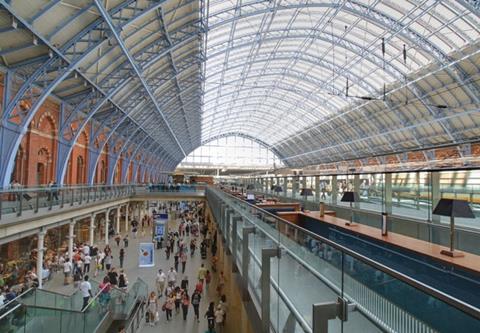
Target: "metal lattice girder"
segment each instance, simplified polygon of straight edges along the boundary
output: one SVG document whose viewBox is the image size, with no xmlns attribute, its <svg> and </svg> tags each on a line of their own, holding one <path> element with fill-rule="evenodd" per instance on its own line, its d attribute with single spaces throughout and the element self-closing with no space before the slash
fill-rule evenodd
<svg viewBox="0 0 480 333">
<path fill-rule="evenodd" d="M 388 131 L 389 134 L 400 132 L 408 132 L 411 128 L 425 126 L 430 126 L 436 120 L 432 120 L 428 121 L 420 121 L 413 125 L 408 126 Z M 354 144 L 358 142 L 363 142 L 368 145 L 368 141 L 378 137 L 383 136 L 388 133 L 379 133 L 372 135 L 368 136 L 346 142 L 345 145 Z M 308 151 L 304 153 L 291 156 L 287 157 L 286 160 L 292 159 L 311 154 L 318 154 L 319 152 L 326 151 L 335 147 L 327 147 L 319 149 L 312 151 Z M 330 162 L 331 161 L 335 161 L 335 157 L 322 154 L 322 160 Z M 451 114 L 453 115 L 444 116 L 443 119 L 451 119 L 462 115 Z M 467 111 L 469 114 L 473 114 L 479 111 L 480 109 L 476 109 Z M 466 131 L 472 128 L 464 128 L 466 129 L 459 130 L 459 132 Z M 378 151 L 378 154 L 386 154 L 386 151 Z"/>
<path fill-rule="evenodd" d="M 149 97 L 152 101 L 157 111 L 161 116 L 164 123 L 168 129 L 184 156 L 187 156 L 181 144 L 160 107 L 158 103 L 146 81 L 141 70 L 135 60 L 131 56 L 129 51 L 125 45 L 124 42 L 118 33 L 114 24 L 111 17 L 105 9 L 102 4 L 100 4 L 99 0 L 94 0 L 96 5 L 105 21 L 114 35 L 116 40 L 133 68 L 135 73 L 142 83 L 143 87 L 147 92 Z"/>
<path fill-rule="evenodd" d="M 139 151 L 149 151 L 153 146 L 155 142 L 153 140 L 148 143 L 146 143 L 147 139 L 146 137 L 138 143 L 128 158 L 126 163 L 124 164 L 128 165 L 122 170 L 122 182 L 125 183 L 127 182 L 128 172 L 128 168 L 131 162 L 132 164 L 133 162 L 133 168 L 136 169 L 136 164 L 137 158 L 139 154 Z M 133 176 L 135 176 L 135 171 L 134 169 Z M 135 179 L 137 178 L 132 178 Z"/>
<path fill-rule="evenodd" d="M 443 113 L 439 112 L 434 112 L 431 107 L 428 107 L 430 114 L 434 113 L 434 119 L 443 124 L 448 123 L 451 118 L 445 117 Z M 456 142 L 462 142 L 459 140 L 463 140 L 461 133 L 455 132 L 453 133 L 451 132 L 446 134 L 451 138 L 456 138 Z M 333 118 L 333 119 L 337 119 L 341 117 L 345 116 L 345 114 L 350 114 L 354 112 L 359 110 L 363 105 L 355 108 L 348 109 L 348 112 L 343 113 Z M 306 130 L 308 131 L 317 128 L 326 124 L 330 124 L 332 122 L 329 120 Z M 455 117 L 467 116 L 471 114 L 470 112 L 462 113 L 456 113 L 452 116 Z M 441 72 L 444 68 L 440 68 L 435 71 L 424 75 L 427 76 L 431 75 L 437 72 Z M 400 122 L 404 126 L 413 124 L 414 122 L 410 120 L 411 121 Z M 458 63 L 464 59 L 469 57 L 472 55 L 468 54 L 461 59 L 456 60 L 455 62 Z M 297 140 L 297 136 L 301 134 L 292 136 L 289 140 Z M 282 145 L 283 141 L 279 142 L 274 145 L 278 146 Z M 423 76 L 416 79 L 418 81 L 423 80 Z M 395 109 L 399 109 L 397 108 L 402 105 L 395 105 Z M 395 114 L 404 113 L 403 109 L 401 112 L 396 111 L 398 112 Z M 408 127 L 413 130 L 416 127 L 412 126 Z M 336 130 L 341 131 L 337 126 Z M 422 101 L 426 97 L 422 96 Z M 355 126 L 355 124 L 350 124 L 350 126 Z M 475 123 L 473 119 L 471 123 Z M 370 103 L 364 103 L 367 104 L 372 104 Z M 291 154 L 294 155 L 295 153 Z"/>
<path fill-rule="evenodd" d="M 53 51 L 51 59 L 41 65 L 20 88 L 15 96 L 7 106 L 2 116 L 2 137 L 9 137 L 4 142 L 2 153 L 2 160 L 6 161 L 0 169 L 0 173 L 5 187 L 9 181 L 9 176 L 13 167 L 16 151 L 31 119 L 32 119 L 39 108 L 58 84 L 71 75 L 79 76 L 94 86 L 84 75 L 78 72 L 77 68 L 86 56 L 101 46 L 104 41 L 103 36 L 99 33 L 102 29 L 103 22 L 99 20 L 86 29 L 83 36 L 81 34 L 59 49 L 50 44 L 48 40 L 43 37 L 27 22 L 18 15 L 6 1 L 2 0 L 0 4 L 10 12 L 20 23 Z M 149 8 L 129 7 L 135 1 L 126 1 L 114 8 L 111 12 L 112 17 L 126 26 L 157 7 L 159 3 L 155 3 Z M 28 101 L 31 106 L 23 112 L 18 112 L 21 101 Z M 59 72 L 51 82 L 48 78 L 52 72 Z M 41 88 L 41 94 L 36 94 L 37 88 Z M 83 47 L 77 47 L 77 43 L 82 43 Z"/>
<path fill-rule="evenodd" d="M 365 53 L 361 45 L 341 38 L 341 36 L 334 36 L 327 34 L 323 37 L 315 34 L 316 39 L 323 39 L 329 43 L 335 43 L 338 47 L 342 47 L 360 55 L 364 53 L 364 58 L 370 61 L 375 65 L 374 68 L 382 67 L 382 59 L 372 53 Z M 306 62 L 314 66 L 323 66 L 330 72 L 334 72 L 338 75 L 343 75 L 347 74 L 346 67 L 337 66 L 335 67 L 321 58 L 303 53 L 298 60 Z M 353 73 L 348 73 L 348 76 L 360 87 L 366 92 L 371 94 L 377 97 L 381 97 L 381 92 L 373 89 L 364 78 L 358 77 Z M 299 32 L 295 31 L 289 32 L 288 36 L 283 36 L 283 30 L 281 31 L 270 31 L 273 37 L 267 36 L 266 38 L 280 39 L 285 38 L 297 38 L 309 36 L 309 30 Z M 403 75 L 400 69 L 389 63 L 385 65 L 385 72 L 397 80 L 401 80 Z M 316 92 L 325 89 L 335 95 L 341 96 L 342 92 L 333 90 L 334 88 L 330 80 L 326 80 L 323 84 L 317 84 Z M 275 60 L 286 60 L 292 58 L 292 53 L 283 54 L 279 52 L 274 57 Z M 250 34 L 244 43 L 236 43 L 234 48 L 240 48 L 253 42 Z M 259 77 L 275 73 L 270 67 L 268 72 L 263 74 L 259 73 L 250 77 L 255 80 Z M 265 61 L 266 57 L 270 58 L 270 53 L 265 55 L 257 56 L 254 61 L 257 62 Z M 417 98 L 423 94 L 417 87 L 412 87 L 413 92 Z M 434 115 L 430 108 L 424 102 L 424 105 L 431 114 Z M 228 69 L 235 68 L 235 61 Z M 237 62 L 241 63 L 245 61 L 240 58 Z M 208 57 L 215 57 L 215 52 L 214 54 Z M 308 94 L 312 95 L 311 90 Z M 284 76 L 287 76 L 288 70 Z M 216 53 L 221 55 L 221 52 Z"/>
<path fill-rule="evenodd" d="M 350 76 L 353 73 L 347 70 L 356 62 L 366 59 L 371 65 L 369 70 L 375 70 L 382 69 L 383 61 L 380 52 L 373 52 L 371 48 L 379 49 L 379 42 L 381 37 L 385 37 L 387 44 L 390 39 L 399 37 L 403 41 L 408 43 L 408 48 L 416 46 L 407 38 L 413 36 L 416 38 L 425 40 L 439 51 L 444 52 L 435 46 L 428 38 L 441 29 L 461 16 L 453 16 L 444 20 L 440 14 L 435 11 L 435 15 L 441 19 L 442 24 L 437 26 L 432 30 L 422 36 L 412 28 L 417 21 L 423 23 L 421 15 L 429 12 L 433 10 L 437 3 L 429 2 L 422 2 L 412 7 L 411 12 L 407 19 L 397 20 L 399 22 L 387 21 L 392 18 L 379 9 L 375 8 L 379 1 L 373 1 L 366 5 L 360 4 L 356 2 L 339 2 L 338 5 L 331 3 L 327 4 L 310 2 L 306 4 L 288 0 L 283 2 L 278 8 L 271 9 L 271 3 L 262 2 L 219 5 L 220 11 L 210 10 L 209 27 L 211 31 L 216 29 L 221 30 L 223 34 L 217 33 L 208 46 L 208 60 L 216 52 L 220 61 L 223 54 L 229 54 L 233 51 L 241 49 L 243 53 L 237 52 L 234 57 L 230 56 L 228 59 L 228 76 L 235 75 L 241 81 L 246 72 L 242 70 L 239 75 L 237 70 L 232 69 L 236 60 L 239 68 L 243 68 L 245 61 L 249 62 L 252 60 L 260 59 L 269 64 L 268 70 L 263 71 L 265 67 L 260 65 L 255 67 L 257 75 L 262 75 L 275 66 L 275 61 L 271 61 L 281 52 L 281 48 L 277 47 L 279 43 L 291 39 L 306 37 L 303 43 L 307 43 L 308 35 L 312 38 L 319 39 L 323 38 L 324 44 L 334 44 L 345 49 L 352 49 L 355 56 L 345 63 L 346 66 L 339 66 L 338 61 L 336 66 L 331 66 L 332 72 L 338 76 L 343 72 Z M 322 20 L 315 21 L 316 23 L 315 27 L 309 25 L 306 30 L 302 31 L 301 25 L 296 25 L 294 29 L 290 24 L 292 21 L 291 17 L 295 17 L 300 10 L 305 10 L 310 14 L 312 9 L 323 8 L 335 8 L 343 10 L 357 19 L 353 23 L 349 23 L 350 26 L 354 26 L 359 31 L 362 27 L 358 22 L 366 22 L 373 23 L 384 30 L 380 32 L 373 30 L 364 32 L 375 37 L 370 39 L 367 46 L 355 42 L 360 39 L 358 34 L 353 38 L 340 33 L 344 26 L 337 22 L 342 20 L 335 17 L 336 13 L 332 17 L 337 20 L 335 32 L 331 34 L 327 33 L 322 34 L 323 30 L 318 28 L 324 22 L 328 22 L 329 17 L 325 16 Z M 422 104 L 423 108 L 427 113 L 421 118 L 429 116 L 436 119 L 438 124 L 443 128 L 444 134 L 450 140 L 453 138 L 460 142 L 464 138 L 453 132 L 449 121 L 442 118 L 443 113 L 436 110 L 427 104 L 431 103 L 436 104 L 429 101 L 428 95 L 414 83 L 406 85 L 411 90 L 410 94 Z M 271 29 L 262 32 L 261 38 L 256 35 L 251 29 L 245 29 L 245 24 L 242 28 L 235 31 L 235 24 L 245 19 L 246 22 L 249 17 L 257 16 L 256 21 L 250 20 L 248 22 L 254 22 L 258 25 L 261 25 L 266 12 L 279 11 L 288 11 L 288 15 L 285 15 L 281 18 L 290 23 L 280 25 L 281 28 Z M 401 45 L 393 43 L 387 47 L 387 62 L 385 68 L 385 74 L 398 82 L 402 82 L 405 74 L 408 74 L 408 69 L 401 64 Z M 376 111 L 368 109 L 364 109 L 359 106 L 354 108 L 355 111 L 360 111 L 366 118 L 359 129 L 349 129 L 355 136 L 372 131 L 365 123 L 371 122 L 370 126 L 375 129 L 375 132 L 383 132 L 392 125 L 381 120 Z M 413 120 L 407 113 L 407 117 L 404 116 L 404 112 L 409 112 L 408 110 L 395 111 L 401 113 L 395 120 L 394 112 L 398 105 L 387 100 L 383 104 L 383 108 L 388 110 L 388 117 L 392 119 L 392 123 L 399 122 L 403 124 L 410 124 Z M 276 43 L 272 50 L 272 43 L 264 53 L 260 52 L 251 59 L 247 58 L 249 49 L 251 44 L 259 43 L 269 41 Z M 410 129 L 414 136 L 413 140 L 420 146 L 425 143 L 422 134 L 418 134 L 416 129 Z M 220 132 L 211 131 L 207 122 L 206 129 L 204 137 L 230 130 L 219 127 Z M 392 138 L 387 144 L 392 150 L 400 146 L 388 133 L 387 138 Z M 437 60 L 443 57 L 441 54 L 434 62 L 440 66 L 451 63 L 443 56 L 444 62 Z M 423 41 L 418 44 L 420 47 L 419 51 L 431 59 L 432 52 L 426 51 L 422 48 Z M 343 119 L 339 119 L 343 127 L 350 124 L 348 116 Z M 225 64 L 225 60 L 221 61 L 212 62 L 211 66 L 217 68 L 223 64 Z M 224 110 L 230 110 L 224 114 L 220 113 L 221 120 L 227 114 L 231 114 L 231 110 L 225 106 Z M 325 50 L 325 52 L 315 57 L 317 62 L 330 50 Z M 457 8 L 453 7 L 457 15 L 462 15 L 463 20 L 463 9 L 457 10 Z M 469 36 L 459 30 L 459 35 L 468 40 Z M 238 112 L 243 112 L 247 113 L 253 111 L 248 109 L 243 110 L 238 106 Z M 206 106 L 211 107 L 211 100 L 206 99 Z M 424 81 L 421 85 L 429 87 L 429 81 Z M 382 92 L 377 90 L 374 96 L 380 97 Z M 227 86 L 224 85 L 222 91 L 226 91 L 230 93 Z M 456 6 L 454 2 L 449 2 L 447 6 Z M 438 34 L 440 39 L 445 40 L 450 37 L 444 37 Z M 306 132 L 302 129 L 296 137 L 300 139 L 300 133 Z M 453 64 L 451 68 L 459 68 L 458 64 Z M 301 145 L 302 150 L 308 149 L 308 146 Z M 251 87 L 250 94 L 254 94 L 255 89 Z M 266 90 L 265 96 L 269 96 L 270 91 Z M 328 128 L 334 128 L 331 124 L 327 124 Z M 269 134 L 267 130 L 267 134 L 262 132 L 266 138 Z M 333 84 L 327 80 L 327 86 Z M 214 98 L 213 100 L 216 104 L 219 100 Z M 442 99 L 444 96 L 440 96 L 435 100 Z M 207 84 L 210 76 L 207 73 Z M 365 77 L 370 77 L 368 71 Z M 239 95 L 247 101 L 244 95 Z M 223 72 L 217 76 L 224 76 Z M 275 83 L 271 86 L 276 89 Z M 230 37 L 225 36 L 230 32 Z M 314 95 L 318 90 L 313 90 Z M 274 129 L 270 127 L 272 134 Z M 224 94 L 222 99 L 226 100 Z M 467 21 L 469 16 L 465 16 Z M 347 31 L 351 31 L 349 26 Z M 255 126 L 256 130 L 260 126 Z M 399 9 L 402 5 L 403 4 L 399 4 Z M 305 52 L 300 54 L 304 56 Z M 295 62 L 295 59 L 289 63 Z M 232 97 L 238 97 L 233 94 Z M 414 57 L 412 61 L 416 61 Z M 329 134 L 329 138 L 333 137 Z"/>
<path fill-rule="evenodd" d="M 79 126 L 74 138 L 70 142 L 70 147 L 69 151 L 65 154 L 64 158 L 60 161 L 59 165 L 65 165 L 65 162 L 68 158 L 68 156 L 71 152 L 74 143 L 78 137 L 80 131 L 102 106 L 123 88 L 131 79 L 127 76 L 123 76 L 122 81 L 117 81 L 118 85 L 112 85 L 110 88 L 112 89 L 104 98 L 100 100 L 95 104 L 96 100 L 97 92 L 95 91 L 83 98 L 84 103 L 78 106 L 80 108 L 84 108 L 89 110 L 86 116 L 77 112 L 71 112 L 72 117 L 66 124 L 79 121 L 81 122 L 81 125 Z M 128 104 L 125 104 L 126 109 L 131 110 L 130 114 L 134 112 L 137 107 L 137 105 L 144 106 L 143 104 L 137 103 L 138 99 L 133 96 L 128 96 L 129 100 Z M 135 90 L 134 94 L 139 94 L 139 90 Z M 165 78 L 166 82 L 172 78 Z M 76 118 L 72 118 L 75 116 L 77 116 Z M 82 119 L 78 117 L 84 117 Z M 72 128 L 69 125 L 68 128 Z M 127 119 L 126 117 L 123 119 Z"/>
</svg>

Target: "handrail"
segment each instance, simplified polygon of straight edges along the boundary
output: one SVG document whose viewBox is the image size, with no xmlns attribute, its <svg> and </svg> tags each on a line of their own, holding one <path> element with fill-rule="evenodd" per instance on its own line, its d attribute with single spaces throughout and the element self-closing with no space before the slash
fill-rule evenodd
<svg viewBox="0 0 480 333">
<path fill-rule="evenodd" d="M 312 332 L 312 328 L 310 326 L 304 318 L 298 311 L 292 303 L 286 294 L 282 291 L 278 285 L 274 280 L 272 276 L 270 278 L 270 282 L 273 287 L 280 297 L 284 302 L 288 309 L 292 312 L 295 317 L 297 321 L 305 332 Z M 261 266 L 261 261 L 253 251 L 249 248 L 250 255 L 260 268 Z"/>
<path fill-rule="evenodd" d="M 31 287 L 19 295 L 18 295 L 13 299 L 5 303 L 1 306 L 0 305 L 0 310 L 1 310 L 5 308 L 14 302 L 18 301 L 19 298 L 30 292 L 36 288 Z"/>
<path fill-rule="evenodd" d="M 265 230 L 262 226 L 256 225 L 256 227 L 260 229 L 264 235 L 272 240 L 278 244 L 279 248 L 284 249 L 288 252 L 290 256 L 294 259 L 314 276 L 320 280 L 329 288 L 338 295 L 345 294 L 344 292 L 326 277 L 324 275 L 313 268 L 303 259 L 298 256 L 295 252 L 292 251 L 287 247 L 281 245 L 280 240 L 275 239 L 270 233 Z M 286 305 L 295 316 L 297 320 L 301 325 L 306 323 L 307 327 L 309 327 L 308 324 L 298 312 L 297 310 L 284 293 L 278 286 L 275 281 L 271 277 L 271 283 L 274 288 L 284 301 Z M 371 317 L 369 313 L 364 311 L 362 304 L 357 304 L 358 310 L 363 313 L 368 320 L 380 329 L 384 329 L 385 325 L 375 317 Z M 257 257 L 253 251 L 249 249 L 250 253 L 252 254 L 253 258 L 258 265 L 261 266 L 260 260 Z"/>
<path fill-rule="evenodd" d="M 0 320 L 1 320 L 12 312 L 14 311 L 23 305 L 23 304 L 20 303 L 18 304 L 6 312 L 4 314 L 0 315 Z"/>
<path fill-rule="evenodd" d="M 136 319 L 139 314 L 140 310 L 144 312 L 143 306 L 144 308 L 144 303 L 141 304 L 140 303 L 138 307 L 131 317 L 132 319 L 126 328 L 125 327 L 125 332 L 130 332 L 130 329 L 131 331 L 133 325 L 136 323 Z M 141 321 L 142 322 L 141 318 L 137 321 L 138 325 Z"/>
<path fill-rule="evenodd" d="M 402 215 L 392 213 L 388 216 L 403 220 L 410 223 L 419 223 L 427 226 L 432 228 L 443 229 L 446 231 L 450 231 L 450 226 L 441 224 L 432 224 L 430 220 L 430 222 L 412 216 Z M 305 200 L 276 194 L 272 194 L 260 191 L 252 191 L 256 194 L 267 195 L 274 198 L 286 199 L 291 200 L 300 204 L 305 202 Z M 381 211 L 367 208 L 360 208 L 352 207 L 350 211 L 361 213 L 365 213 L 377 215 L 381 218 Z M 454 229 L 467 232 L 471 234 L 475 234 L 480 236 L 480 231 L 477 229 L 472 227 L 461 225 L 456 224 Z M 326 206 L 331 206 L 331 207 L 344 209 L 347 208 L 350 210 L 349 206 L 330 203 L 325 203 Z M 307 198 L 306 202 L 318 205 L 320 202 L 309 200 Z"/>
<path fill-rule="evenodd" d="M 46 192 L 66 190 L 73 189 L 99 189 L 133 187 L 144 187 L 149 186 L 146 184 L 117 184 L 113 185 L 94 185 L 90 186 L 86 185 L 71 185 L 55 186 L 51 187 L 47 185 L 43 186 L 39 186 L 33 187 L 23 186 L 16 188 L 6 188 L 0 189 L 0 193 L 7 193 L 30 192 L 35 192 L 39 191 Z"/>
<path fill-rule="evenodd" d="M 107 287 L 112 286 L 110 285 L 105 285 L 104 287 L 100 289 L 100 288 L 96 295 L 90 299 L 86 307 L 80 311 L 80 312 L 84 313 L 93 303 Z"/>
<path fill-rule="evenodd" d="M 480 320 L 480 309 L 449 295 L 426 284 L 410 277 L 402 273 L 390 268 L 367 257 L 351 250 L 341 245 L 301 227 L 256 206 L 238 198 L 227 192 L 221 191 L 226 195 L 246 205 L 283 223 L 288 225 L 289 227 L 297 229 L 313 238 L 321 241 L 336 249 L 369 265 L 387 274 L 392 276 L 401 281 L 434 297 L 439 299 L 463 312 L 468 314 L 473 317 Z"/>
</svg>

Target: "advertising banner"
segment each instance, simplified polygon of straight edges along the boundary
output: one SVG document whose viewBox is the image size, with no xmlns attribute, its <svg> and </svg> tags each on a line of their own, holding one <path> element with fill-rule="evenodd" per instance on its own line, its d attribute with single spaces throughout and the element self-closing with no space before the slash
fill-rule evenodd
<svg viewBox="0 0 480 333">
<path fill-rule="evenodd" d="M 139 246 L 139 267 L 153 267 L 154 265 L 154 244 L 152 243 L 140 243 Z"/>
</svg>

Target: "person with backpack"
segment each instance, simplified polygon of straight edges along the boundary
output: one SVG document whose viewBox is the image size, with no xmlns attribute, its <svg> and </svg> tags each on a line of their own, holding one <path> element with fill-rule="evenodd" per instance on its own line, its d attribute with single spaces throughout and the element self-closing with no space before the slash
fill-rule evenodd
<svg viewBox="0 0 480 333">
<path fill-rule="evenodd" d="M 118 279 L 118 287 L 122 290 L 126 292 L 128 287 L 128 280 L 126 275 L 123 269 L 119 271 L 121 272 L 120 273 Z"/>
<path fill-rule="evenodd" d="M 207 320 L 207 322 L 208 328 L 210 332 L 214 332 L 213 331 L 215 327 L 215 315 L 214 302 L 210 302 L 208 309 L 205 314 L 204 316 Z"/>
<path fill-rule="evenodd" d="M 193 307 L 194 311 L 194 314 L 197 320 L 198 323 L 199 321 L 199 307 L 201 299 L 201 293 L 197 290 L 195 290 L 191 297 L 191 303 Z"/>
</svg>

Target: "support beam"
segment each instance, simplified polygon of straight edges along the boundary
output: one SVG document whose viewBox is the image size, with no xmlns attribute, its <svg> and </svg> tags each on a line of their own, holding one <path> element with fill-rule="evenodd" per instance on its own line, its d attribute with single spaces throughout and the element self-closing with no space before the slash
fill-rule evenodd
<svg viewBox="0 0 480 333">
<path fill-rule="evenodd" d="M 129 225 L 129 204 L 128 202 L 125 206 L 125 232 L 128 233 Z"/>
<path fill-rule="evenodd" d="M 151 89 L 143 75 L 139 67 L 135 61 L 130 54 L 123 40 L 118 33 L 116 28 L 113 25 L 112 19 L 108 13 L 99 0 L 94 0 L 96 5 L 105 21 L 109 27 L 112 32 L 122 51 L 127 58 L 134 70 L 137 76 L 141 82 L 148 95 L 165 124 L 176 143 L 184 156 L 185 158 L 187 155 L 170 125 L 165 115 L 162 111 Z"/>
<path fill-rule="evenodd" d="M 69 224 L 68 243 L 68 256 L 73 266 L 73 245 L 75 236 L 74 234 L 75 220 L 72 219 L 70 223 Z"/>
<path fill-rule="evenodd" d="M 238 237 L 237 229 L 239 221 L 241 224 L 242 220 L 242 216 L 233 216 L 232 219 L 232 272 L 236 273 L 238 271 L 237 263 Z"/>
<path fill-rule="evenodd" d="M 105 245 L 108 245 L 109 243 L 109 215 L 110 209 L 106 209 L 108 210 L 105 210 Z"/>
<path fill-rule="evenodd" d="M 120 217 L 121 213 L 120 215 L 121 209 L 120 211 L 121 206 L 118 206 L 116 209 L 116 233 L 119 234 L 120 232 Z"/>
<path fill-rule="evenodd" d="M 38 280 L 38 288 L 41 289 L 43 288 L 43 272 L 44 250 L 44 239 L 46 232 L 42 229 L 37 235 L 38 238 L 37 243 L 37 259 L 36 268 Z"/>
<path fill-rule="evenodd" d="M 242 230 L 242 279 L 243 283 L 242 290 L 243 288 L 242 295 L 243 301 L 250 301 L 250 296 L 248 291 L 249 271 L 250 252 L 249 251 L 249 234 L 255 234 L 256 230 L 255 227 L 244 227 Z"/>
<path fill-rule="evenodd" d="M 271 286 L 270 282 L 271 270 L 271 264 L 270 259 L 275 257 L 280 258 L 281 255 L 280 248 L 265 248 L 267 249 L 262 249 L 261 266 L 261 311 L 262 329 L 262 333 L 270 333 L 271 320 L 270 319 L 270 296 Z"/>
<path fill-rule="evenodd" d="M 91 213 L 90 218 L 89 235 L 89 245 L 92 246 L 93 246 L 95 242 L 94 241 L 95 222 L 96 213 Z"/>
</svg>

